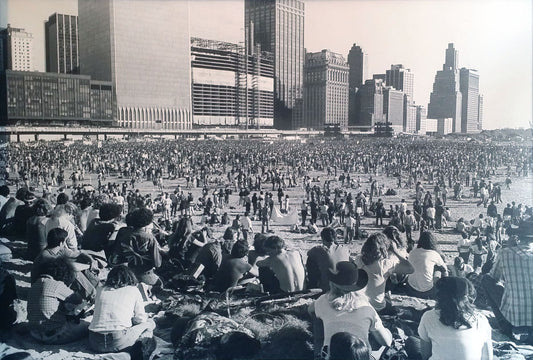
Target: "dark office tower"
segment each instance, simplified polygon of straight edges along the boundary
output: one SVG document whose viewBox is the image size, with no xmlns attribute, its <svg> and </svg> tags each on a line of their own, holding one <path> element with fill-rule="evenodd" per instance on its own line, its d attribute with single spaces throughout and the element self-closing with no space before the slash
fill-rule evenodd
<svg viewBox="0 0 533 360">
<path fill-rule="evenodd" d="M 430 101 L 428 105 L 428 112 L 427 117 L 430 119 L 439 119 L 452 118 L 452 132 L 461 132 L 461 116 L 462 96 L 459 87 L 459 73 L 457 69 L 457 53 L 451 42 L 446 51 L 446 60 L 442 70 L 437 72 L 433 87 L 433 91 L 430 96 Z"/>
<path fill-rule="evenodd" d="M 383 123 L 386 119 L 383 109 L 384 109 L 384 92 L 385 88 L 381 79 L 374 79 L 370 80 L 366 80 L 359 91 L 360 95 L 361 107 L 358 122 L 355 126 L 360 130 L 365 131 L 370 130 L 377 123 Z"/>
<path fill-rule="evenodd" d="M 46 60 L 46 72 L 67 73 L 79 74 L 78 37 L 78 17 L 76 16 L 54 13 L 45 24 Z"/>
<path fill-rule="evenodd" d="M 462 96 L 461 128 L 461 133 L 471 133 L 478 132 L 479 98 L 479 76 L 476 70 L 464 68 L 460 68 L 460 89 Z"/>
<path fill-rule="evenodd" d="M 348 54 L 347 60 L 349 67 L 349 108 L 348 125 L 355 125 L 359 122 L 360 106 L 360 96 L 358 92 L 366 79 L 367 71 L 366 71 L 368 63 L 367 56 L 360 47 L 354 43 Z"/>
<path fill-rule="evenodd" d="M 253 38 L 254 44 L 247 44 L 247 48 L 259 43 L 262 51 L 267 51 L 274 54 L 274 91 L 275 95 L 274 102 L 274 127 L 280 129 L 287 129 L 294 128 L 293 121 L 293 110 L 298 99 L 302 99 L 304 53 L 304 2 L 300 0 L 245 0 L 245 27 L 252 29 L 253 33 L 245 38 L 249 41 Z"/>
<path fill-rule="evenodd" d="M 386 71 L 386 86 L 392 86 L 394 89 L 403 91 L 403 93 L 407 95 L 412 99 L 414 90 L 414 74 L 410 70 L 405 68 L 401 63 L 396 65 L 391 65 L 391 69 Z"/>
</svg>

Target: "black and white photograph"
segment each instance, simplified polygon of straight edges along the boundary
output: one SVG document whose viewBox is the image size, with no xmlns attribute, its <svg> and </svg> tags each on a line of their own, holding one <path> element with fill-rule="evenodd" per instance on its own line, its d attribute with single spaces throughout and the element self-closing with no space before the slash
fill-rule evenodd
<svg viewBox="0 0 533 360">
<path fill-rule="evenodd" d="M 533 2 L 529 0 L 0 0 L 0 360 L 533 360 Z"/>
</svg>

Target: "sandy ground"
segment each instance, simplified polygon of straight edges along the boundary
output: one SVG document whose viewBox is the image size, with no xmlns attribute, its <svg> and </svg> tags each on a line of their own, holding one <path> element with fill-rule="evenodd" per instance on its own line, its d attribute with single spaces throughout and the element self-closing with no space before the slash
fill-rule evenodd
<svg viewBox="0 0 533 360">
<path fill-rule="evenodd" d="M 14 259 L 4 265 L 16 277 L 18 294 L 20 299 L 18 306 L 20 311 L 19 324 L 15 334 L 0 334 L 0 339 L 13 348 L 29 350 L 35 359 L 92 359 L 111 358 L 101 355 L 95 355 L 88 351 L 87 344 L 83 341 L 59 347 L 38 344 L 31 339 L 24 323 L 26 319 L 26 301 L 29 288 L 29 274 L 31 267 L 31 263 L 18 257 L 24 252 L 25 243 L 17 241 L 10 243 L 14 250 Z M 440 246 L 447 258 L 447 263 L 453 263 L 453 258 L 457 255 L 456 246 L 458 238 L 451 230 L 458 218 L 463 217 L 468 220 L 472 219 L 481 213 L 486 214 L 486 208 L 476 206 L 477 201 L 467 189 L 465 198 L 461 201 L 449 200 L 447 205 L 451 211 L 453 221 L 448 223 L 448 227 L 436 233 Z M 503 204 L 498 204 L 498 210 L 500 214 L 506 203 L 513 201 L 527 205 L 533 205 L 533 176 L 526 178 L 515 178 L 509 191 L 502 186 L 502 194 Z M 320 242 L 320 235 L 300 234 L 292 233 L 287 225 L 270 224 L 274 233 L 285 239 L 288 247 L 299 249 L 304 257 L 308 249 Z M 158 350 L 161 358 L 171 358 L 173 349 L 169 343 L 169 328 L 160 327 L 156 332 L 158 339 Z M 394 196 L 382 196 L 386 209 L 391 205 L 399 204 L 401 199 L 405 198 L 411 207 L 414 197 L 414 189 L 398 189 L 398 194 Z M 301 186 L 286 189 L 285 193 L 291 198 L 291 206 L 298 208 L 305 194 Z M 238 195 L 234 193 L 230 198 L 230 205 L 221 212 L 227 212 L 232 219 L 238 214 L 243 214 L 244 210 L 242 206 L 238 206 Z M 164 179 L 164 191 L 170 192 L 174 190 L 178 184 L 185 188 L 185 179 L 171 180 Z M 352 178 L 361 177 L 362 189 L 351 189 L 352 194 L 356 195 L 359 191 L 370 188 L 369 175 L 361 174 L 351 174 Z M 142 193 L 152 193 L 153 198 L 158 192 L 151 182 L 143 181 L 138 185 Z M 374 225 L 374 219 L 364 218 L 362 222 L 362 228 L 370 233 L 382 230 Z M 380 175 L 376 177 L 380 184 L 385 184 L 385 188 L 396 188 L 396 179 Z M 358 254 L 363 241 L 357 241 L 349 247 L 353 255 Z M 490 180 L 501 183 L 505 180 L 502 168 Z M 213 226 L 215 237 L 222 236 L 225 226 Z M 194 188 L 186 191 L 191 191 L 197 200 L 200 195 L 202 189 Z M 122 182 L 127 180 L 111 176 L 105 182 Z M 261 222 L 253 221 L 255 231 L 261 231 Z M 96 185 L 96 177 L 93 173 L 92 180 L 87 179 L 82 183 L 92 183 Z M 433 192 L 433 185 L 422 183 L 427 190 Z M 494 339 L 505 340 L 500 333 L 495 332 Z M 311 176 L 321 175 L 322 184 L 328 178 L 323 174 L 312 174 Z M 194 218 L 197 228 L 201 217 L 197 214 Z M 331 188 L 340 187 L 340 182 L 335 182 Z M 0 343 L 0 357 L 4 345 Z M 418 240 L 418 231 L 413 237 Z M 384 223 L 388 223 L 388 219 L 384 219 Z M 278 196 L 274 195 L 276 201 Z"/>
</svg>

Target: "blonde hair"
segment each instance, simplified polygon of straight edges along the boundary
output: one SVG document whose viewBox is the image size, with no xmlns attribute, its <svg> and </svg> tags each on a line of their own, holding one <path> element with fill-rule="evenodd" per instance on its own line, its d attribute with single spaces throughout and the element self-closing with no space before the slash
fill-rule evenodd
<svg viewBox="0 0 533 360">
<path fill-rule="evenodd" d="M 363 291 L 347 291 L 340 288 L 334 283 L 330 281 L 330 289 L 328 295 L 328 301 L 331 307 L 336 310 L 339 311 L 353 312 L 354 311 L 361 306 L 362 301 L 366 303 L 369 301 Z"/>
</svg>

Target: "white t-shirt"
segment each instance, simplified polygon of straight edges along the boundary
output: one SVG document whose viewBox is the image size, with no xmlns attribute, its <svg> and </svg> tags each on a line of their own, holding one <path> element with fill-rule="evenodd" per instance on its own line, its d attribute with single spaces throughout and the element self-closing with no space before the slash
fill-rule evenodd
<svg viewBox="0 0 533 360">
<path fill-rule="evenodd" d="M 410 252 L 408 260 L 414 268 L 414 272 L 408 276 L 408 282 L 411 287 L 420 292 L 425 292 L 431 290 L 433 287 L 434 266 L 437 265 L 446 268 L 446 265 L 440 255 L 435 250 L 428 250 L 421 248 L 415 248 Z"/>
<path fill-rule="evenodd" d="M 418 328 L 418 332 L 421 339 L 427 342 L 431 342 L 432 348 L 432 354 L 429 360 L 469 360 L 473 359 L 488 360 L 493 359 L 493 353 L 491 335 L 492 330 L 486 317 L 480 314 L 476 314 L 476 321 L 472 328 L 468 328 L 454 329 L 453 327 L 444 325 L 439 319 L 440 314 L 439 310 L 433 309 L 423 314 Z"/>
</svg>

